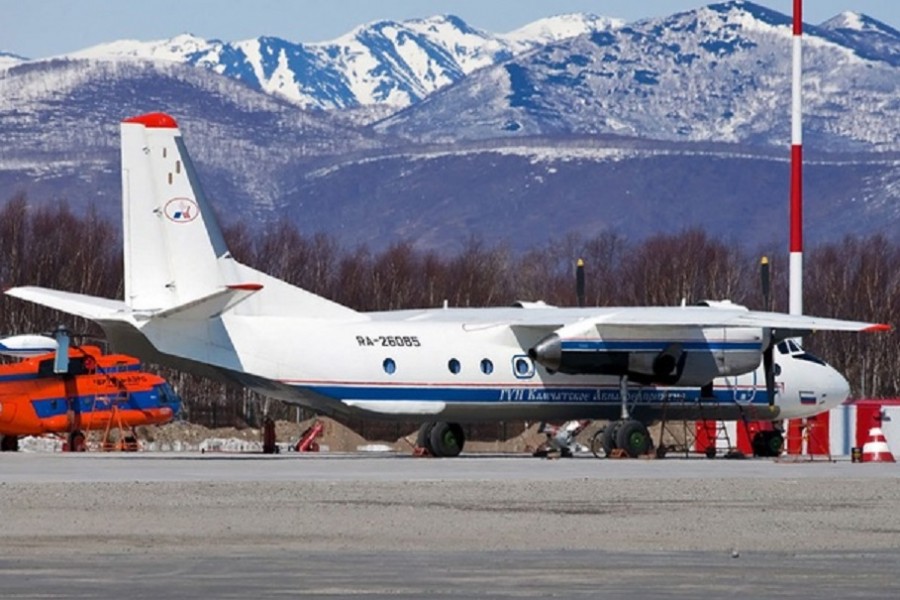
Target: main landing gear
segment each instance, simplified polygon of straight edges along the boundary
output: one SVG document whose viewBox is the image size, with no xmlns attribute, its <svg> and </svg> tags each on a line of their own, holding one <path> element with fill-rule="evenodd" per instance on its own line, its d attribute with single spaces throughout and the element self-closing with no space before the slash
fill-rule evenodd
<svg viewBox="0 0 900 600">
<path fill-rule="evenodd" d="M 652 446 L 652 440 L 649 432 L 645 424 L 635 419 L 620 419 L 609 423 L 606 427 L 595 434 L 592 444 L 592 449 L 597 456 L 602 449 L 607 457 L 613 456 L 619 451 L 629 457 L 635 458 L 647 454 Z"/>
<path fill-rule="evenodd" d="M 617 451 L 633 458 L 646 454 L 652 446 L 652 441 L 649 431 L 644 423 L 630 417 L 628 390 L 628 376 L 621 376 L 619 382 L 620 390 L 621 416 L 619 420 L 610 422 L 607 427 L 596 434 L 592 444 L 595 454 L 599 454 L 597 446 L 601 447 L 607 457 L 614 456 Z"/>
<path fill-rule="evenodd" d="M 440 422 L 430 422 L 422 425 L 418 433 L 416 445 L 417 452 L 421 452 L 436 457 L 454 457 L 459 455 L 465 445 L 465 434 L 462 427 L 458 423 Z"/>
</svg>

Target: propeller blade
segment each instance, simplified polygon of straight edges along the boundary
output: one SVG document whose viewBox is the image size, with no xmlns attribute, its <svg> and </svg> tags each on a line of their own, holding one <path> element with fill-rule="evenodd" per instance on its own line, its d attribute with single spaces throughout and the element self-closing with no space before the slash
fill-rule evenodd
<svg viewBox="0 0 900 600">
<path fill-rule="evenodd" d="M 579 258 L 576 264 L 576 294 L 578 307 L 585 307 L 585 284 L 584 263 L 583 259 Z"/>
<path fill-rule="evenodd" d="M 763 256 L 761 260 L 760 270 L 763 299 L 764 307 L 763 305 L 763 310 L 767 311 L 771 310 L 770 307 L 770 265 L 767 257 Z"/>
<path fill-rule="evenodd" d="M 764 368 L 766 389 L 768 396 L 768 403 L 770 407 L 775 405 L 775 385 L 774 362 L 774 344 L 770 343 L 763 353 L 763 364 Z"/>
</svg>

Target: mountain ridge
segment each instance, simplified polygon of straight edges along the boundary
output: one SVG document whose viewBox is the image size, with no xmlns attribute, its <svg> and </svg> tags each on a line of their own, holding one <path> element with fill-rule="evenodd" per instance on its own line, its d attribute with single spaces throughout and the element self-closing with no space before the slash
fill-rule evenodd
<svg viewBox="0 0 900 600">
<path fill-rule="evenodd" d="M 338 109 L 303 108 L 286 96 L 246 84 L 256 70 L 237 77 L 244 60 L 231 59 L 231 76 L 200 66 L 210 50 L 194 37 L 181 39 L 196 61 L 85 57 L 21 62 L 0 70 L 0 132 L 7 144 L 0 148 L 0 185 L 9 195 L 22 190 L 34 204 L 66 199 L 79 211 L 92 205 L 115 218 L 119 211 L 118 122 L 143 112 L 168 111 L 179 122 L 207 192 L 226 222 L 248 223 L 253 233 L 288 218 L 305 234 L 327 232 L 344 244 L 380 248 L 402 239 L 435 251 L 454 249 L 472 234 L 518 251 L 573 233 L 584 236 L 610 228 L 635 239 L 665 230 L 702 226 L 742 245 L 782 240 L 789 178 L 790 109 L 790 18 L 751 3 L 731 2 L 562 38 L 494 63 L 463 73 L 459 57 L 485 58 L 467 51 L 451 56 L 433 41 L 429 60 L 443 57 L 459 78 L 400 109 L 385 102 Z M 810 239 L 829 239 L 900 226 L 900 77 L 892 57 L 896 47 L 892 32 L 854 16 L 811 29 L 805 49 L 805 186 L 811 199 L 806 216 Z M 255 49 L 268 48 L 273 60 L 259 62 L 261 78 L 273 83 L 291 78 L 287 50 L 272 39 Z M 341 99 L 349 80 L 319 69 L 299 51 L 293 59 L 310 69 L 316 88 Z M 424 71 L 391 72 L 384 99 L 402 89 L 415 90 Z M 415 27 L 448 27 L 467 40 L 464 25 L 444 16 Z M 423 48 L 420 41 L 381 47 L 383 57 Z M 380 41 L 414 39 L 382 21 Z M 432 70 L 434 84 L 445 71 Z"/>
</svg>

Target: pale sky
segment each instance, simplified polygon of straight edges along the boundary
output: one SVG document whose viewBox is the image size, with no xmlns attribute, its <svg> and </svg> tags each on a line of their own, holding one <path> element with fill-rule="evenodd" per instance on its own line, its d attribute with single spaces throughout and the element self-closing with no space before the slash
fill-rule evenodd
<svg viewBox="0 0 900 600">
<path fill-rule="evenodd" d="M 70 52 L 101 43 L 122 39 L 154 40 L 170 38 L 183 33 L 191 33 L 204 38 L 237 41 L 266 35 L 279 37 L 295 42 L 312 42 L 330 40 L 361 24 L 380 19 L 398 20 L 452 13 L 475 27 L 492 32 L 507 32 L 543 17 L 572 12 L 585 12 L 632 21 L 646 17 L 666 15 L 712 3 L 701 0 L 0 0 L 0 49 L 30 58 L 40 58 Z M 845 10 L 862 12 L 900 30 L 900 0 L 804 0 L 804 22 L 817 24 Z M 756 0 L 759 4 L 790 15 L 792 0 Z"/>
</svg>

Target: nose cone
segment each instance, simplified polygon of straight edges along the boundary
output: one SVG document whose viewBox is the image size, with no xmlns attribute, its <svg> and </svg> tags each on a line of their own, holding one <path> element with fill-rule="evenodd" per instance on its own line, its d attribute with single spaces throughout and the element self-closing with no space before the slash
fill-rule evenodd
<svg viewBox="0 0 900 600">
<path fill-rule="evenodd" d="M 821 397 L 827 410 L 840 405 L 850 397 L 850 385 L 846 378 L 839 372 L 830 366 L 826 367 L 827 372 L 823 378 L 821 387 L 822 391 Z"/>
</svg>

